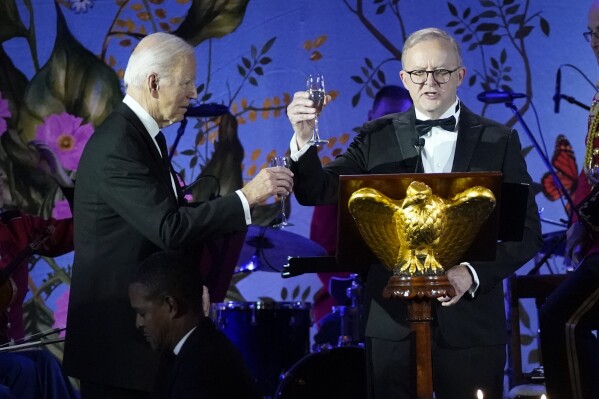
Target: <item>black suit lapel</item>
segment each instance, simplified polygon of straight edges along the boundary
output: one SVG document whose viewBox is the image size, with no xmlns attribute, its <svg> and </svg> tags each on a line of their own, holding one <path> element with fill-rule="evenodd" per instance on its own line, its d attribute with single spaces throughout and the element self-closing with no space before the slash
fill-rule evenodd
<svg viewBox="0 0 599 399">
<path fill-rule="evenodd" d="M 122 114 L 127 120 L 134 127 L 142 141 L 144 142 L 148 153 L 152 159 L 158 175 L 163 184 L 167 187 L 172 199 L 178 204 L 179 203 L 173 191 L 171 179 L 172 165 L 165 169 L 165 163 L 156 145 L 150 135 L 141 121 L 133 111 L 125 104 L 121 103 L 116 109 L 116 111 Z M 175 174 L 173 174 L 177 188 L 179 185 Z M 180 193 L 180 188 L 176 189 L 179 195 Z M 179 199 L 183 197 L 180 194 Z"/>
<path fill-rule="evenodd" d="M 468 109 L 462 104 L 462 108 L 460 115 L 458 129 L 458 134 L 454 159 L 452 168 L 452 172 L 465 172 L 469 171 L 471 162 L 474 156 L 474 153 L 481 136 L 483 129 L 483 127 L 479 119 Z"/>
<path fill-rule="evenodd" d="M 418 153 L 416 145 L 418 137 L 415 126 L 415 115 L 414 106 L 411 109 L 403 113 L 396 114 L 392 114 L 394 128 L 396 137 L 399 143 L 400 151 L 400 157 L 399 162 L 402 162 L 408 159 L 417 157 Z"/>
</svg>

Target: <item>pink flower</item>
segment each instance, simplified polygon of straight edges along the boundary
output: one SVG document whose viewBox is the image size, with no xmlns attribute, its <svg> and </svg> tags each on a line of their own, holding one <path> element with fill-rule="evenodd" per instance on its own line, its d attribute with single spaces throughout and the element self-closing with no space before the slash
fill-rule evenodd
<svg viewBox="0 0 599 399">
<path fill-rule="evenodd" d="M 176 173 L 177 179 L 179 184 L 182 188 L 186 187 L 186 184 L 178 173 Z M 192 202 L 193 200 L 192 194 L 188 194 L 184 195 L 184 197 L 187 201 L 188 202 Z"/>
<path fill-rule="evenodd" d="M 2 94 L 0 91 L 0 135 L 7 131 L 7 124 L 5 118 L 8 118 L 12 116 L 8 106 L 9 106 L 8 101 L 9 100 L 2 99 Z"/>
<path fill-rule="evenodd" d="M 85 145 L 91 136 L 94 130 L 92 124 L 80 124 L 84 119 L 65 113 L 58 115 L 54 114 L 47 117 L 44 122 L 36 128 L 36 140 L 46 143 L 57 155 L 63 167 L 69 170 L 76 170 L 82 152 Z"/>
<path fill-rule="evenodd" d="M 72 217 L 72 213 L 69 205 L 67 200 L 62 200 L 55 202 L 54 207 L 52 211 L 52 216 L 53 218 L 58 220 L 70 218 Z"/>
<path fill-rule="evenodd" d="M 56 302 L 54 314 L 54 321 L 53 328 L 65 328 L 66 326 L 68 305 L 70 291 L 71 290 L 67 289 L 57 298 Z M 63 330 L 60 334 L 60 337 L 64 337 L 65 334 Z"/>
</svg>

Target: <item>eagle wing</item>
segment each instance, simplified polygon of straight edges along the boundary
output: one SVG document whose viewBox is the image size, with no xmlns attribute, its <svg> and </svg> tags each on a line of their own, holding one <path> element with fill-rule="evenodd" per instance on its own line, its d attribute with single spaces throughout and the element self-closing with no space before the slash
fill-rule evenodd
<svg viewBox="0 0 599 399">
<path fill-rule="evenodd" d="M 495 208 L 496 200 L 492 191 L 482 186 L 476 186 L 465 190 L 457 194 L 448 202 L 446 212 L 447 220 L 444 232 L 436 248 L 436 258 L 446 270 L 454 266 L 469 247 L 478 233 L 480 228 Z"/>
<path fill-rule="evenodd" d="M 348 206 L 350 213 L 353 217 L 365 242 L 383 264 L 389 269 L 393 269 L 398 265 L 400 258 L 400 239 L 398 231 L 401 213 L 400 202 L 389 198 L 377 190 L 370 188 L 362 188 L 353 193 L 348 202 Z"/>
</svg>

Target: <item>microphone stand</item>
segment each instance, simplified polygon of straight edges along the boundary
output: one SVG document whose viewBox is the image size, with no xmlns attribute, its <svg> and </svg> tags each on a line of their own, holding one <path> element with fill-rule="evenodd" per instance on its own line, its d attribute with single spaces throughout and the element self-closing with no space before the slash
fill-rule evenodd
<svg viewBox="0 0 599 399">
<path fill-rule="evenodd" d="M 168 156 L 169 162 L 172 161 L 172 158 L 180 140 L 183 135 L 184 134 L 187 123 L 187 118 L 185 117 L 181 120 L 179 128 L 177 130 L 177 134 L 169 155 Z"/>
<path fill-rule="evenodd" d="M 578 106 L 588 111 L 590 111 L 590 106 L 587 105 L 575 99 L 574 97 L 562 94 L 560 94 L 559 98 L 564 100 L 570 103 Z"/>
<path fill-rule="evenodd" d="M 570 195 L 563 185 L 551 163 L 547 157 L 543 152 L 538 142 L 523 119 L 513 102 L 509 101 L 505 103 L 506 107 L 510 108 L 524 129 L 525 132 L 528 136 L 541 158 L 549 172 L 552 176 L 556 185 L 570 206 L 571 212 L 578 214 L 578 212 Z M 536 273 L 544 262 L 548 259 L 549 256 L 545 255 L 542 262 L 538 262 L 529 272 L 528 275 L 532 275 Z M 568 225 L 570 224 L 571 218 L 571 213 L 568 216 Z"/>
</svg>

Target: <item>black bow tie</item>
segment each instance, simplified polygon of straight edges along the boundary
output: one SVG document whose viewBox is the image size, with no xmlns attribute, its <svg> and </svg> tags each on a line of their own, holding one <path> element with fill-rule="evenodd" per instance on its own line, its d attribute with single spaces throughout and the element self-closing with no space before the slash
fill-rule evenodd
<svg viewBox="0 0 599 399">
<path fill-rule="evenodd" d="M 427 120 L 420 120 L 416 119 L 416 129 L 419 136 L 424 135 L 431 131 L 432 127 L 439 127 L 443 129 L 451 132 L 455 130 L 456 122 L 455 116 L 451 116 L 443 119 Z"/>
</svg>

